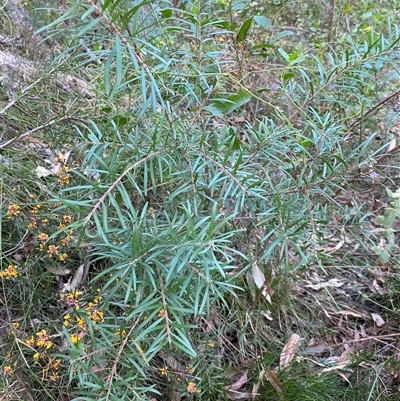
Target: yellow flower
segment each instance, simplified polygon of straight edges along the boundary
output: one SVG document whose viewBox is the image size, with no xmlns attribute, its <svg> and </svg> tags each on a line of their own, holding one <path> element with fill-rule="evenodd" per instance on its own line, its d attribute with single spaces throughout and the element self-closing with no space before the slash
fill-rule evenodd
<svg viewBox="0 0 400 401">
<path fill-rule="evenodd" d="M 60 240 L 61 244 L 64 246 L 68 246 L 71 239 L 71 238 L 69 235 L 64 238 Z"/>
<path fill-rule="evenodd" d="M 30 211 L 30 212 L 33 216 L 37 215 L 41 207 L 41 206 L 42 205 L 38 204 L 34 206 L 33 207 Z"/>
<path fill-rule="evenodd" d="M 159 319 L 160 318 L 164 318 L 166 315 L 166 311 L 163 309 L 161 309 L 158 314 Z"/>
<path fill-rule="evenodd" d="M 51 245 L 49 245 L 47 252 L 50 256 L 51 257 L 52 255 L 56 255 L 58 254 L 58 250 L 59 246 Z"/>
<path fill-rule="evenodd" d="M 51 376 L 50 374 L 50 380 L 53 382 L 57 381 L 59 377 L 59 373 L 58 372 L 54 372 Z"/>
<path fill-rule="evenodd" d="M 70 215 L 64 215 L 63 218 L 63 222 L 66 224 L 71 224 L 73 220 L 73 217 Z"/>
<path fill-rule="evenodd" d="M 96 323 L 105 321 L 104 320 L 104 313 L 101 311 L 99 311 L 95 310 L 91 315 L 91 317 L 92 321 Z"/>
<path fill-rule="evenodd" d="M 32 222 L 28 224 L 28 229 L 30 230 L 34 230 L 32 229 L 36 228 L 37 224 L 36 221 L 32 221 Z"/>
<path fill-rule="evenodd" d="M 93 302 L 96 304 L 100 303 L 102 300 L 102 296 L 98 296 L 94 298 Z"/>
<path fill-rule="evenodd" d="M 13 204 L 9 206 L 7 211 L 6 214 L 9 217 L 7 218 L 12 218 L 14 216 L 18 216 L 20 213 L 20 207 L 18 205 L 14 204 Z"/>
<path fill-rule="evenodd" d="M 200 392 L 199 391 L 196 387 L 196 383 L 193 382 L 189 382 L 187 386 L 187 392 L 190 394 L 192 394 L 196 392 Z"/>
<path fill-rule="evenodd" d="M 13 265 L 9 265 L 6 269 L 0 272 L 0 278 L 4 278 L 7 280 L 11 280 L 9 279 L 14 278 L 18 277 L 18 267 Z"/>
<path fill-rule="evenodd" d="M 42 347 L 48 349 L 52 347 L 53 346 L 53 342 L 50 340 L 46 330 L 42 330 L 37 333 L 36 334 L 37 338 L 36 343 L 37 346 Z"/>
<path fill-rule="evenodd" d="M 77 323 L 81 330 L 85 331 L 86 329 L 86 322 L 84 318 L 79 318 L 81 317 L 77 318 Z"/>
<path fill-rule="evenodd" d="M 33 336 L 31 336 L 26 342 L 27 345 L 31 347 L 33 347 L 35 345 L 35 341 Z"/>
<path fill-rule="evenodd" d="M 54 370 L 59 370 L 61 363 L 61 359 L 56 359 L 52 366 Z"/>
<path fill-rule="evenodd" d="M 67 253 L 63 253 L 63 254 L 59 256 L 59 261 L 66 262 L 64 261 L 68 258 L 68 254 Z"/>
<path fill-rule="evenodd" d="M 78 309 L 80 308 L 78 306 L 79 296 L 82 294 L 78 291 L 75 291 L 64 294 L 61 294 L 60 297 L 61 301 L 65 301 L 68 306 L 75 306 L 77 310 Z"/>
<path fill-rule="evenodd" d="M 68 327 L 69 323 L 70 325 L 71 316 L 70 314 L 66 314 L 64 317 L 64 321 L 63 323 L 64 327 Z"/>
<path fill-rule="evenodd" d="M 80 339 L 78 335 L 76 334 L 71 334 L 70 336 L 72 343 L 76 344 Z"/>
<path fill-rule="evenodd" d="M 165 366 L 160 369 L 160 374 L 163 376 L 167 376 L 168 374 L 168 370 L 167 366 Z"/>
<path fill-rule="evenodd" d="M 4 376 L 9 376 L 13 373 L 13 369 L 12 366 L 8 365 L 4 367 L 3 372 Z"/>
<path fill-rule="evenodd" d="M 37 237 L 40 242 L 46 242 L 49 236 L 45 233 L 43 232 L 41 233 L 37 236 Z"/>
<path fill-rule="evenodd" d="M 59 182 L 61 186 L 69 185 L 70 181 L 70 175 L 65 173 L 62 171 L 61 170 L 58 176 L 58 182 Z M 67 167 L 65 170 L 67 171 Z"/>
</svg>

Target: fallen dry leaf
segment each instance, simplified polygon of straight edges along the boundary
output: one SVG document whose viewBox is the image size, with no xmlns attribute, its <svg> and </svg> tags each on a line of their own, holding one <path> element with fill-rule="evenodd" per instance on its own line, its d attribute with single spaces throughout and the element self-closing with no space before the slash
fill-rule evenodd
<svg viewBox="0 0 400 401">
<path fill-rule="evenodd" d="M 53 274 L 57 276 L 63 276 L 67 275 L 71 273 L 71 270 L 68 269 L 61 266 L 50 267 L 46 266 L 47 270 L 48 270 Z"/>
<path fill-rule="evenodd" d="M 282 401 L 285 397 L 285 390 L 281 382 L 275 373 L 271 370 L 267 369 L 265 373 L 265 376 L 271 384 L 275 389 L 279 395 L 279 396 Z"/>
<path fill-rule="evenodd" d="M 58 175 L 61 169 L 61 164 L 54 164 L 56 165 L 52 165 L 52 169 L 51 170 L 41 166 L 37 166 L 35 170 L 35 173 L 39 178 L 46 177 L 53 175 L 54 176 Z"/>
<path fill-rule="evenodd" d="M 353 317 L 369 319 L 369 316 L 366 314 L 361 312 L 348 310 L 342 310 L 340 311 L 330 311 L 330 313 L 335 315 L 336 314 L 347 316 L 351 316 Z"/>
<path fill-rule="evenodd" d="M 373 280 L 373 281 L 368 284 L 368 286 L 371 292 L 376 293 L 382 294 L 382 290 L 379 285 L 376 279 Z"/>
<path fill-rule="evenodd" d="M 305 350 L 305 354 L 310 355 L 316 354 L 320 354 L 324 353 L 328 351 L 328 348 L 323 344 L 314 344 L 316 345 L 311 345 L 306 347 Z"/>
<path fill-rule="evenodd" d="M 235 391 L 240 389 L 248 380 L 248 374 L 247 376 L 248 371 L 246 370 L 242 375 L 236 382 L 231 385 L 226 387 L 227 390 L 231 390 Z"/>
<path fill-rule="evenodd" d="M 230 399 L 235 400 L 242 400 L 249 399 L 253 397 L 253 394 L 251 393 L 245 393 L 237 392 L 232 390 L 228 390 L 227 393 L 227 395 Z"/>
<path fill-rule="evenodd" d="M 290 337 L 288 341 L 283 348 L 280 357 L 280 361 L 279 365 L 281 371 L 285 369 L 290 365 L 294 358 L 298 350 L 301 343 L 301 339 L 299 335 L 295 333 L 293 333 Z"/>
<path fill-rule="evenodd" d="M 62 288 L 61 291 L 62 293 L 66 292 L 70 292 L 76 289 L 81 285 L 83 277 L 84 271 L 84 264 L 80 265 L 75 273 L 74 277 L 72 278 L 71 282 L 65 283 L 64 283 Z"/>
<path fill-rule="evenodd" d="M 345 284 L 344 283 L 335 278 L 325 282 L 314 284 L 308 284 L 303 287 L 311 288 L 315 290 L 319 290 L 323 288 L 330 287 L 340 287 Z"/>
<path fill-rule="evenodd" d="M 375 313 L 371 313 L 371 316 L 377 326 L 380 327 L 384 325 L 385 323 L 385 322 L 380 315 Z"/>
<path fill-rule="evenodd" d="M 271 304 L 272 302 L 271 298 L 272 290 L 269 286 L 270 282 L 272 278 L 272 273 L 269 275 L 271 276 L 266 279 L 264 275 L 264 274 L 260 268 L 258 267 L 257 263 L 253 263 L 251 270 L 251 275 L 248 274 L 248 280 L 252 280 L 256 286 L 256 287 L 262 291 L 262 294 L 269 303 Z"/>
<path fill-rule="evenodd" d="M 259 374 L 258 382 L 253 385 L 252 393 L 253 395 L 253 400 L 255 400 L 258 395 L 258 391 L 260 387 L 262 379 L 265 377 L 275 389 L 276 390 L 278 394 L 280 399 L 283 400 L 285 396 L 285 390 L 281 382 L 277 376 L 273 371 L 267 369 L 265 372 L 265 370 L 261 370 Z"/>
<path fill-rule="evenodd" d="M 273 321 L 273 318 L 270 313 L 264 312 L 262 314 L 267 320 L 272 321 Z"/>
<path fill-rule="evenodd" d="M 320 375 L 324 373 L 341 370 L 346 370 L 346 367 L 349 365 L 350 361 L 344 361 L 346 362 L 342 362 L 330 367 L 325 368 L 318 372 L 318 375 Z"/>
<path fill-rule="evenodd" d="M 389 144 L 387 151 L 387 152 L 391 152 L 394 148 L 395 150 L 396 144 L 396 138 L 393 138 Z"/>
</svg>

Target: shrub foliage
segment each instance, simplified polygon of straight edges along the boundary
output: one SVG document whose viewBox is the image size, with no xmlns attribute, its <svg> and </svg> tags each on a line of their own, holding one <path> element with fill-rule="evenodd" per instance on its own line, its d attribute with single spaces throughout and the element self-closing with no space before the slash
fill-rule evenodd
<svg viewBox="0 0 400 401">
<path fill-rule="evenodd" d="M 354 257 L 385 264 L 395 257 L 394 220 L 385 208 L 384 229 L 371 232 L 369 221 L 375 210 L 366 206 L 364 194 L 387 185 L 396 198 L 396 168 L 387 163 L 397 154 L 397 73 L 399 30 L 386 9 L 372 20 L 368 1 L 362 1 L 363 12 L 332 1 L 333 11 L 311 2 L 179 1 L 73 1 L 68 1 L 61 13 L 50 8 L 36 10 L 41 27 L 36 29 L 45 55 L 44 70 L 34 70 L 28 83 L 5 81 L 0 118 L 11 127 L 0 143 L 2 178 L 2 296 L 8 335 L 14 339 L 3 367 L 4 386 L 11 395 L 14 379 L 25 384 L 36 399 L 40 394 L 51 399 L 104 400 L 163 399 L 313 399 L 362 399 L 337 375 L 326 370 L 316 375 L 316 367 L 298 359 L 290 370 L 282 361 L 281 351 L 291 333 L 298 331 L 309 340 L 320 317 L 297 284 L 313 273 L 331 277 L 338 264 L 353 265 Z M 377 380 L 370 377 L 369 399 L 379 390 Z M 332 255 L 344 246 L 350 247 L 340 259 Z M 394 314 L 398 300 L 393 298 L 389 308 Z M 21 367 L 25 378 L 12 376 Z M 348 369 L 342 377 L 356 380 Z M 331 247 L 328 239 L 338 239 Z"/>
</svg>

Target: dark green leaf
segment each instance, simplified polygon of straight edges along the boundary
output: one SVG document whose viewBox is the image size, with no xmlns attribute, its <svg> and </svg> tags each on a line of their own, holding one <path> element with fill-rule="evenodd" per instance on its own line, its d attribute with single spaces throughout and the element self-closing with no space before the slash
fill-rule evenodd
<svg viewBox="0 0 400 401">
<path fill-rule="evenodd" d="M 219 116 L 227 115 L 248 102 L 252 96 L 249 92 L 245 91 L 241 91 L 238 93 L 229 95 L 226 99 L 214 99 L 211 105 L 205 108 L 213 114 Z"/>
<path fill-rule="evenodd" d="M 237 41 L 238 43 L 247 39 L 247 34 L 251 26 L 253 19 L 253 17 L 251 17 L 244 22 L 238 32 L 237 37 Z"/>
<path fill-rule="evenodd" d="M 163 18 L 171 18 L 171 17 L 173 13 L 172 9 L 163 9 L 165 10 L 161 10 L 160 13 L 161 14 Z"/>
<path fill-rule="evenodd" d="M 253 46 L 253 49 L 267 49 L 269 48 L 272 49 L 276 47 L 272 44 L 270 43 L 259 43 L 261 44 L 257 44 Z"/>
<path fill-rule="evenodd" d="M 283 74 L 282 77 L 283 80 L 288 80 L 294 77 L 296 75 L 293 73 L 290 72 Z"/>
</svg>

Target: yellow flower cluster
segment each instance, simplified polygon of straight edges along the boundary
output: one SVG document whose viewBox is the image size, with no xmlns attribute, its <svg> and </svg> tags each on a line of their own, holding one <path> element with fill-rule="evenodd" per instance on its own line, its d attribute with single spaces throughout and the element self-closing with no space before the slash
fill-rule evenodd
<svg viewBox="0 0 400 401">
<path fill-rule="evenodd" d="M 61 301 L 66 303 L 69 306 L 73 306 L 76 308 L 74 309 L 79 309 L 79 298 L 81 294 L 81 292 L 79 291 L 71 291 L 73 292 L 64 293 L 60 295 L 60 299 Z"/>
<path fill-rule="evenodd" d="M 83 338 L 87 330 L 87 326 L 88 322 L 95 324 L 104 322 L 104 312 L 98 309 L 102 300 L 102 296 L 96 296 L 93 300 L 93 302 L 89 302 L 86 306 L 80 304 L 79 296 L 82 294 L 78 291 L 66 293 L 61 295 L 61 301 L 65 302 L 69 306 L 75 306 L 75 317 L 73 313 L 68 313 L 64 316 L 63 323 L 64 327 L 69 327 L 73 326 L 79 329 L 79 334 L 75 333 L 71 333 L 70 336 L 72 343 L 76 344 Z"/>
<path fill-rule="evenodd" d="M 57 380 L 60 376 L 59 372 L 61 364 L 61 359 L 57 359 L 53 357 L 48 354 L 48 350 L 52 348 L 54 344 L 46 330 L 42 329 L 29 338 L 26 342 L 27 345 L 32 348 L 37 347 L 33 355 L 33 359 L 36 365 L 39 365 L 41 368 L 43 373 L 43 377 L 47 377 L 53 382 Z"/>
<path fill-rule="evenodd" d="M 6 365 L 3 369 L 3 375 L 6 376 L 11 376 L 14 370 L 12 366 L 10 365 Z"/>
<path fill-rule="evenodd" d="M 70 181 L 70 174 L 68 174 L 69 169 L 68 166 L 63 165 L 58 175 L 58 181 L 61 186 L 64 186 L 69 185 Z"/>
<path fill-rule="evenodd" d="M 18 277 L 18 267 L 14 265 L 9 265 L 7 268 L 1 271 L 0 272 L 0 278 L 3 278 L 7 280 Z"/>
<path fill-rule="evenodd" d="M 18 205 L 14 204 L 13 204 L 9 206 L 7 211 L 6 214 L 9 219 L 11 219 L 11 218 L 19 215 L 20 213 L 20 207 Z"/>
<path fill-rule="evenodd" d="M 49 336 L 46 330 L 43 329 L 36 333 L 35 336 L 31 336 L 26 342 L 28 346 L 32 347 L 37 346 L 41 348 L 49 349 L 53 346 L 53 342 L 51 341 Z"/>
<path fill-rule="evenodd" d="M 187 387 L 187 391 L 189 394 L 200 393 L 200 390 L 196 388 L 196 383 L 189 381 Z"/>
</svg>

